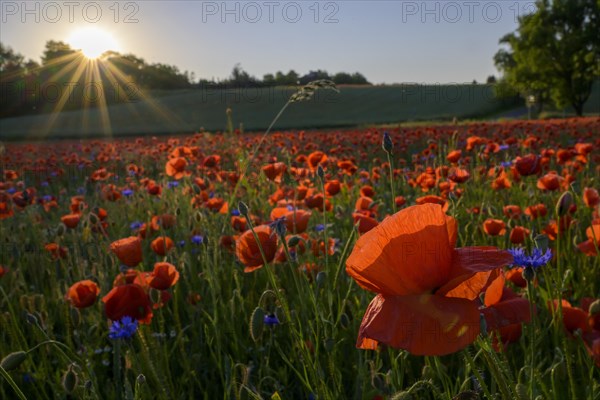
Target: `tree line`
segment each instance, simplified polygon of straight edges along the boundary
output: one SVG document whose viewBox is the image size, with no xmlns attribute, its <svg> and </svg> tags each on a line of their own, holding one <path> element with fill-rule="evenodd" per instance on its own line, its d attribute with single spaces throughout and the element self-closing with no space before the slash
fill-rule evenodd
<svg viewBox="0 0 600 400">
<path fill-rule="evenodd" d="M 176 66 L 160 63 L 151 63 L 133 54 L 122 54 L 112 51 L 105 52 L 98 60 L 88 61 L 80 51 L 61 41 L 50 40 L 46 43 L 40 62 L 28 59 L 11 48 L 0 43 L 0 98 L 2 106 L 0 110 L 0 118 L 5 117 L 94 107 L 138 100 L 143 93 L 149 90 L 175 90 L 180 89 L 284 86 L 303 85 L 316 79 L 329 79 L 338 84 L 370 85 L 364 76 L 358 72 L 352 74 L 343 72 L 330 74 L 323 70 L 311 71 L 303 76 L 292 70 L 285 73 L 279 71 L 274 74 L 265 74 L 261 80 L 243 70 L 240 64 L 236 64 L 228 78 L 220 80 L 196 79 L 194 72 L 181 71 Z"/>
</svg>

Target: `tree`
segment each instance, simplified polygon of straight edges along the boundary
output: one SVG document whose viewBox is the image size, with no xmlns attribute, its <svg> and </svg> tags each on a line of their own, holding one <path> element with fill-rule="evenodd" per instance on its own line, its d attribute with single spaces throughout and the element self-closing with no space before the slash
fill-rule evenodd
<svg viewBox="0 0 600 400">
<path fill-rule="evenodd" d="M 534 99 L 540 104 L 551 99 L 558 108 L 570 104 L 578 115 L 582 115 L 584 105 L 591 93 L 593 82 L 600 74 L 600 0 L 536 0 L 537 9 L 534 13 L 520 17 L 517 31 L 503 37 L 499 43 L 508 46 L 496 53 L 494 60 L 497 67 L 504 74 L 503 79 L 526 99 Z"/>
<path fill-rule="evenodd" d="M 56 60 L 56 62 L 63 63 L 70 61 L 70 60 L 67 56 L 77 53 L 78 51 L 74 50 L 67 44 L 61 41 L 48 40 L 46 43 L 44 52 L 42 56 L 42 64 L 45 65 L 49 64 L 51 61 Z"/>
</svg>

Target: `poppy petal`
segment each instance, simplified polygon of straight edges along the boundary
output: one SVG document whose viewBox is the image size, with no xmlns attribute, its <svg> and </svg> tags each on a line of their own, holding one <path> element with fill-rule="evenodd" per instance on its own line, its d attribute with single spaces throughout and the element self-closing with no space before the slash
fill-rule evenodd
<svg viewBox="0 0 600 400">
<path fill-rule="evenodd" d="M 447 293 L 472 277 L 475 273 L 490 271 L 507 265 L 513 263 L 513 257 L 509 252 L 500 250 L 495 247 L 467 247 L 463 248 L 454 249 L 452 259 L 452 265 L 449 276 L 446 283 L 436 293 L 443 294 Z M 479 290 L 483 289 L 482 285 Z"/>
<path fill-rule="evenodd" d="M 373 348 L 374 341 L 396 348 L 404 349 L 415 355 L 444 355 L 458 351 L 473 342 L 480 331 L 480 314 L 474 302 L 465 299 L 451 298 L 436 295 L 422 294 L 423 295 L 389 296 L 378 295 L 371 302 L 362 321 L 357 342 L 357 348 Z"/>
<path fill-rule="evenodd" d="M 346 263 L 346 271 L 365 289 L 389 295 L 419 294 L 439 287 L 446 281 L 451 268 L 452 249 L 448 235 L 446 216 L 439 205 L 426 204 L 407 208 L 387 218 L 377 226 L 360 237 Z"/>
<path fill-rule="evenodd" d="M 485 318 L 487 324 L 488 330 L 494 330 L 514 324 L 524 322 L 526 323 L 530 321 L 531 317 L 529 302 L 528 300 L 520 297 L 516 297 L 505 301 L 503 301 L 481 310 Z"/>
</svg>

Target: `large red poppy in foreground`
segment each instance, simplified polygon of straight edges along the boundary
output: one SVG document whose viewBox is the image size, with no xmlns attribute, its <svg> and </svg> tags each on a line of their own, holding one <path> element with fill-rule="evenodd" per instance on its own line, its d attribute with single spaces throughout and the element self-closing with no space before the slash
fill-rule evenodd
<svg viewBox="0 0 600 400">
<path fill-rule="evenodd" d="M 359 331 L 357 347 L 365 349 L 375 349 L 379 343 L 406 350 L 417 355 L 443 355 L 455 352 L 473 342 L 480 331 L 480 317 L 478 295 L 494 277 L 492 271 L 513 262 L 512 254 L 493 247 L 477 247 L 455 248 L 457 237 L 457 225 L 455 219 L 446 215 L 439 204 L 424 204 L 407 208 L 386 219 L 372 230 L 360 237 L 346 263 L 346 270 L 363 288 L 378 293 L 366 310 Z"/>
</svg>

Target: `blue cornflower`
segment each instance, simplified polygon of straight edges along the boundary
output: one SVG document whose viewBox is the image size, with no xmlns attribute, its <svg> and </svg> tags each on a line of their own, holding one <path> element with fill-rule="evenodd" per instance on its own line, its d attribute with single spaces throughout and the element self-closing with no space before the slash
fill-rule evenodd
<svg viewBox="0 0 600 400">
<path fill-rule="evenodd" d="M 49 182 L 45 181 L 44 181 L 39 184 L 43 187 L 47 187 L 49 186 Z"/>
<path fill-rule="evenodd" d="M 130 224 L 130 228 L 133 230 L 137 230 L 141 228 L 143 224 L 144 223 L 137 221 L 135 221 Z"/>
<path fill-rule="evenodd" d="M 281 323 L 275 314 L 269 314 L 264 316 L 264 324 L 268 326 L 273 327 Z"/>
<path fill-rule="evenodd" d="M 134 191 L 130 189 L 124 189 L 122 192 L 123 195 L 127 197 L 131 196 L 132 194 L 133 196 Z"/>
<path fill-rule="evenodd" d="M 44 202 L 48 202 L 52 200 L 53 198 L 53 196 L 49 195 L 44 195 L 42 198 Z"/>
<path fill-rule="evenodd" d="M 527 255 L 524 248 L 513 248 L 508 251 L 513 255 L 514 260 L 513 265 L 521 266 L 522 267 L 536 269 L 547 264 L 552 258 L 552 251 L 548 248 L 544 254 L 539 248 L 533 249 L 531 255 Z"/>
<path fill-rule="evenodd" d="M 199 235 L 193 235 L 191 239 L 192 243 L 199 245 L 203 243 L 203 236 Z"/>
<path fill-rule="evenodd" d="M 128 339 L 132 337 L 135 333 L 138 327 L 138 321 L 128 316 L 124 316 L 120 321 L 114 321 L 109 329 L 109 339 Z"/>
<path fill-rule="evenodd" d="M 502 163 L 501 161 L 501 166 L 505 168 L 507 168 L 511 167 L 512 163 L 512 161 L 503 161 Z"/>
<path fill-rule="evenodd" d="M 294 211 L 294 207 L 291 205 L 287 205 L 286 208 L 289 209 L 287 210 L 291 212 Z"/>
<path fill-rule="evenodd" d="M 81 195 L 81 194 L 85 194 L 86 190 L 85 187 L 81 187 L 77 188 L 77 193 Z"/>
<path fill-rule="evenodd" d="M 319 224 L 315 226 L 315 230 L 318 232 L 320 232 L 324 231 L 325 227 L 325 225 L 323 224 Z"/>
<path fill-rule="evenodd" d="M 184 241 L 186 240 L 181 240 L 178 242 L 178 246 L 180 247 L 184 247 L 186 242 Z"/>
<path fill-rule="evenodd" d="M 17 189 L 14 187 L 12 187 L 8 189 L 7 192 L 12 195 L 13 194 L 17 192 Z"/>
<path fill-rule="evenodd" d="M 168 183 L 168 187 L 171 189 L 173 189 L 177 187 L 178 187 L 179 183 L 178 181 L 169 181 Z"/>
<path fill-rule="evenodd" d="M 506 144 L 502 144 L 504 145 L 500 145 L 499 148 L 500 151 L 508 150 L 510 146 Z"/>
<path fill-rule="evenodd" d="M 231 215 L 234 216 L 238 216 L 240 215 L 240 211 L 238 209 L 234 209 L 231 211 Z"/>
</svg>

